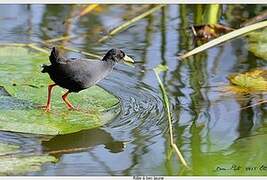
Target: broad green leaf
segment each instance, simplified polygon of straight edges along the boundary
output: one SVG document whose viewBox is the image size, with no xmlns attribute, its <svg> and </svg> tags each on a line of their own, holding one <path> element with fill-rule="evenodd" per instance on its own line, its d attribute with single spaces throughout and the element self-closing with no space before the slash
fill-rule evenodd
<svg viewBox="0 0 267 180">
<path fill-rule="evenodd" d="M 50 113 L 46 113 L 40 108 L 37 107 L 46 103 L 47 93 L 47 85 L 53 82 L 49 78 L 48 74 L 40 73 L 42 64 L 49 64 L 48 55 L 44 53 L 36 53 L 22 47 L 0 47 L 0 86 L 2 86 L 13 96 L 5 96 L 0 94 L 0 130 L 28 133 L 53 135 L 71 133 L 100 126 L 106 123 L 118 115 L 120 108 L 118 104 L 119 102 L 117 98 L 103 89 L 97 86 L 92 87 L 78 93 L 72 93 L 69 95 L 69 99 L 74 105 L 79 107 L 80 111 L 68 111 L 61 97 L 64 93 L 64 89 L 59 87 L 55 87 L 52 94 L 52 109 Z"/>
<path fill-rule="evenodd" d="M 19 146 L 10 144 L 2 143 L 0 141 L 0 156 L 3 156 L 4 155 L 18 152 Z"/>
<path fill-rule="evenodd" d="M 232 85 L 230 87 L 231 90 L 235 92 L 244 92 L 244 93 L 260 91 L 266 91 L 267 89 L 267 81 L 266 76 L 267 71 L 265 70 L 256 69 L 256 70 L 248 72 L 241 74 L 233 75 L 229 77 L 229 79 Z"/>
<path fill-rule="evenodd" d="M 27 156 L 21 157 L 17 156 L 11 157 L 6 156 L 4 157 L 0 157 L 0 175 L 23 175 L 30 172 L 39 171 L 41 170 L 41 165 L 45 163 L 52 162 L 56 162 L 57 159 L 55 157 L 47 155 L 36 155 L 32 156 Z"/>
<path fill-rule="evenodd" d="M 254 55 L 263 59 L 267 60 L 267 29 L 264 30 L 259 32 L 255 32 L 248 34 L 248 41 L 249 39 L 248 47 L 249 51 L 251 51 Z"/>
<path fill-rule="evenodd" d="M 55 157 L 48 155 L 20 155 L 22 154 L 19 150 L 20 147 L 18 145 L 8 144 L 0 142 L 0 175 L 22 175 L 27 173 L 41 170 L 41 165 L 48 162 L 56 162 L 57 159 Z"/>
</svg>

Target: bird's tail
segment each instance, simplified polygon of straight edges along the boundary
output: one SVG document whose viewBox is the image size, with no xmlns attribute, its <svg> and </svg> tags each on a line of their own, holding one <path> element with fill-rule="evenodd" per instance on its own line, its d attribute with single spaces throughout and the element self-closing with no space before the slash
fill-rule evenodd
<svg viewBox="0 0 267 180">
<path fill-rule="evenodd" d="M 60 61 L 60 57 L 59 52 L 56 47 L 53 47 L 51 53 L 49 57 L 50 62 L 52 63 L 50 64 L 56 64 Z"/>
</svg>

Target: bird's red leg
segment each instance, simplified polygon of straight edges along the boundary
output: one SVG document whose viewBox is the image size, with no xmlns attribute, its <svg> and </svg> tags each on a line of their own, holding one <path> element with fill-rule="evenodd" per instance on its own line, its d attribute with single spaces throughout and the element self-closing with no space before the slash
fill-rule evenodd
<svg viewBox="0 0 267 180">
<path fill-rule="evenodd" d="M 75 109 L 68 99 L 67 98 L 67 97 L 70 92 L 68 90 L 62 97 L 62 98 L 66 104 L 69 110 Z"/>
<path fill-rule="evenodd" d="M 56 87 L 56 84 L 50 84 L 48 87 L 48 94 L 47 103 L 45 107 L 45 112 L 49 112 L 51 109 L 51 97 L 52 89 L 55 85 Z"/>
</svg>

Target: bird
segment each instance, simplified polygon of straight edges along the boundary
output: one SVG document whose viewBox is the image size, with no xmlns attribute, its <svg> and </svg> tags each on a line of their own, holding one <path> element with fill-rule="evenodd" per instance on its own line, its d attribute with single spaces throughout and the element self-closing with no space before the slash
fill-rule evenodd
<svg viewBox="0 0 267 180">
<path fill-rule="evenodd" d="M 43 69 L 40 71 L 43 73 L 48 73 L 51 79 L 54 83 L 48 85 L 48 91 L 47 102 L 45 106 L 44 105 L 45 112 L 49 112 L 51 109 L 51 96 L 53 87 L 58 86 L 68 90 L 61 96 L 66 105 L 69 110 L 75 110 L 75 109 L 71 102 L 66 97 L 71 93 L 77 93 L 90 87 L 96 84 L 110 74 L 115 64 L 122 62 L 127 62 L 134 63 L 134 60 L 125 54 L 122 50 L 115 48 L 109 50 L 104 56 L 101 60 L 89 60 L 78 58 L 67 58 L 62 56 L 57 48 L 53 47 L 50 54 L 49 58 L 51 65 L 42 65 Z"/>
</svg>

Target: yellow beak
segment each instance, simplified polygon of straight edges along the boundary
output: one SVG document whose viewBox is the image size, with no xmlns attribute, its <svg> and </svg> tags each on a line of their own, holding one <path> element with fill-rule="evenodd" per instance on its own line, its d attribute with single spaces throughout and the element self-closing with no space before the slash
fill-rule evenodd
<svg viewBox="0 0 267 180">
<path fill-rule="evenodd" d="M 134 60 L 128 56 L 126 54 L 125 57 L 122 59 L 126 62 L 134 63 Z"/>
</svg>

